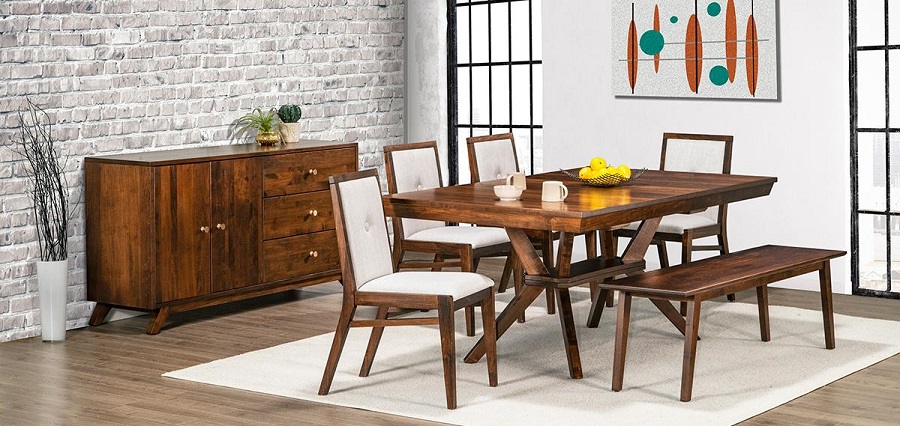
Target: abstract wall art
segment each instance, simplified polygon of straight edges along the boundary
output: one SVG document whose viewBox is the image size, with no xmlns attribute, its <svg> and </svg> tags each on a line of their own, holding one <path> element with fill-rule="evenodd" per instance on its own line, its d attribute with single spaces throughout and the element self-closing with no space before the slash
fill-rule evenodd
<svg viewBox="0 0 900 426">
<path fill-rule="evenodd" d="M 717 98 L 774 100 L 778 98 L 778 72 L 776 0 L 613 0 L 612 44 L 613 70 L 612 77 L 613 93 L 617 96 Z"/>
</svg>

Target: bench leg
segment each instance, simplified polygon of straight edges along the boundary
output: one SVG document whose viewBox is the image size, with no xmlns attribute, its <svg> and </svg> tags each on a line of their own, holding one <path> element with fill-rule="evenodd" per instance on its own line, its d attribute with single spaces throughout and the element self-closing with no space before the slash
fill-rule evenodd
<svg viewBox="0 0 900 426">
<path fill-rule="evenodd" d="M 624 368 L 625 362 L 630 315 L 631 304 L 632 298 L 630 293 L 620 292 L 617 317 L 614 356 L 614 367 L 611 387 L 613 391 L 621 391 L 623 384 Z"/>
<path fill-rule="evenodd" d="M 681 393 L 680 401 L 686 402 L 691 400 L 693 379 L 696 355 L 700 317 L 700 311 L 701 303 L 699 298 L 695 298 L 694 300 L 687 302 L 688 308 L 688 315 L 686 318 L 686 330 L 684 342 L 684 350 L 682 376 Z"/>
<path fill-rule="evenodd" d="M 759 315 L 761 339 L 764 343 L 770 341 L 770 326 L 768 304 L 768 298 L 767 285 L 762 285 L 757 287 L 756 287 L 758 307 Z"/>
<path fill-rule="evenodd" d="M 834 329 L 833 306 L 830 267 L 830 261 L 826 260 L 819 271 L 820 285 L 820 289 L 822 304 L 822 309 L 824 324 L 826 349 L 835 349 L 835 334 Z"/>
</svg>

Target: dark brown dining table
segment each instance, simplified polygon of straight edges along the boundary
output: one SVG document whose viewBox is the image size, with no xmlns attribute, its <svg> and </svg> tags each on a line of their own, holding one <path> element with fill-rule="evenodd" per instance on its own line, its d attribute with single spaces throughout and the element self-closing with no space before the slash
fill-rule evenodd
<svg viewBox="0 0 900 426">
<path fill-rule="evenodd" d="M 503 182 L 489 181 L 396 194 L 382 197 L 387 216 L 467 223 L 505 228 L 515 252 L 525 271 L 525 285 L 498 316 L 496 322 L 498 339 L 510 328 L 545 288 L 554 291 L 571 378 L 582 378 L 582 370 L 569 291 L 569 287 L 642 272 L 645 267 L 643 259 L 663 215 L 698 212 L 710 207 L 768 195 L 777 179 L 773 177 L 646 170 L 637 178 L 619 187 L 595 187 L 584 184 L 560 171 L 527 176 L 527 188 L 517 201 L 501 201 L 494 195 L 493 186 Z M 601 256 L 572 263 L 572 250 L 574 236 L 599 231 L 601 236 Z M 536 232 L 559 232 L 559 242 L 555 264 L 545 264 L 530 237 Z M 621 255 L 617 255 L 611 240 L 612 230 L 636 221 L 640 222 L 639 230 Z M 549 180 L 562 181 L 570 191 L 564 202 L 545 202 L 541 200 L 542 183 Z M 654 301 L 654 305 L 677 327 L 684 332 L 684 320 L 668 301 Z M 484 343 L 480 339 L 465 357 L 467 363 L 477 362 L 484 354 Z M 605 301 L 594 295 L 589 317 L 597 321 Z"/>
</svg>

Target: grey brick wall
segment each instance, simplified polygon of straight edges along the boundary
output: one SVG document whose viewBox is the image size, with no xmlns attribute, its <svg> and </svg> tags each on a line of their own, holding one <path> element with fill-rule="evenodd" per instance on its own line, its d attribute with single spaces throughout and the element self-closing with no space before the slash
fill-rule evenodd
<svg viewBox="0 0 900 426">
<path fill-rule="evenodd" d="M 53 124 L 53 134 L 68 159 L 67 170 L 73 203 L 82 202 L 83 158 L 91 155 L 197 146 L 253 142 L 232 138 L 232 122 L 256 107 L 266 108 L 292 102 L 303 105 L 303 137 L 359 142 L 360 167 L 382 167 L 382 146 L 404 142 L 405 0 L 178 0 L 34 1 L 0 0 L 0 342 L 40 335 L 37 286 L 33 261 L 38 254 L 23 165 L 8 145 L 17 137 L 18 114 L 27 97 L 48 111 Z M 83 206 L 76 205 L 69 239 L 68 329 L 85 326 L 94 303 L 86 301 Z"/>
</svg>

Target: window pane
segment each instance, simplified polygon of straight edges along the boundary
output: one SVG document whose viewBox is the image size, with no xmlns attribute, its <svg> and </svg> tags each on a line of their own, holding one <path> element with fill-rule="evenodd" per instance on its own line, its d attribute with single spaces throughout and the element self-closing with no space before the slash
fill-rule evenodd
<svg viewBox="0 0 900 426">
<path fill-rule="evenodd" d="M 458 164 L 459 168 L 458 181 L 459 184 L 464 184 L 471 183 L 471 180 L 467 147 L 466 139 L 471 136 L 470 133 L 470 129 L 464 128 L 459 128 L 457 132 L 458 136 L 458 143 L 457 147 L 458 155 Z"/>
<path fill-rule="evenodd" d="M 857 87 L 858 107 L 858 128 L 885 128 L 885 64 L 883 51 L 863 51 L 858 53 Z"/>
<path fill-rule="evenodd" d="M 543 85 L 542 64 L 537 64 L 532 66 L 533 74 L 533 99 L 534 125 L 543 125 Z"/>
<path fill-rule="evenodd" d="M 472 96 L 472 108 L 473 124 L 487 124 L 489 117 L 489 90 L 488 67 L 478 67 L 473 69 L 472 86 L 473 91 Z"/>
<path fill-rule="evenodd" d="M 859 209 L 866 210 L 884 211 L 886 206 L 885 137 L 884 133 L 858 133 L 858 189 Z"/>
<path fill-rule="evenodd" d="M 900 5 L 895 1 L 888 1 L 889 7 L 888 15 L 889 13 L 889 44 L 900 44 Z M 874 0 L 865 0 L 866 3 L 871 2 L 877 2 Z M 894 289 L 897 290 L 898 286 L 894 286 Z"/>
<path fill-rule="evenodd" d="M 459 124 L 471 124 L 471 119 L 470 115 L 471 109 L 470 86 L 470 78 L 469 73 L 470 69 L 466 68 L 458 69 L 457 79 L 458 107 L 458 115 L 457 119 Z"/>
<path fill-rule="evenodd" d="M 471 29 L 472 47 L 472 63 L 481 63 L 488 62 L 488 18 L 487 13 L 488 9 L 487 5 L 471 6 L 472 14 L 471 20 L 472 22 Z"/>
<path fill-rule="evenodd" d="M 860 214 L 858 223 L 859 231 L 859 287 L 864 289 L 879 290 L 886 289 L 887 254 L 886 241 L 887 217 L 882 215 L 876 215 Z M 896 236 L 892 235 L 892 246 L 896 246 L 897 241 Z"/>
<path fill-rule="evenodd" d="M 896 50 L 889 51 L 890 71 L 889 88 L 890 86 L 890 127 L 900 127 L 900 51 Z M 897 13 L 900 14 L 900 7 L 898 7 Z M 897 31 L 900 31 L 899 25 Z"/>
<path fill-rule="evenodd" d="M 491 4 L 491 61 L 496 62 L 504 62 L 509 61 L 509 4 Z"/>
<path fill-rule="evenodd" d="M 884 12 L 885 0 L 857 0 L 857 45 L 860 46 L 884 45 L 885 41 L 884 24 Z"/>
<path fill-rule="evenodd" d="M 891 211 L 896 212 L 900 212 L 900 135 L 893 133 L 890 136 L 890 147 L 891 151 L 889 157 L 890 161 L 889 163 L 891 168 L 890 172 L 889 189 L 891 197 Z M 876 149 L 876 155 L 880 155 L 883 161 L 888 157 L 884 151 L 883 144 L 879 144 L 880 150 Z M 881 182 L 884 182 L 886 176 L 882 175 Z M 880 140 L 884 141 L 884 135 L 882 135 Z"/>
<path fill-rule="evenodd" d="M 513 70 L 512 88 L 513 102 L 513 125 L 531 125 L 531 108 L 530 67 L 529 65 L 514 65 Z"/>
<path fill-rule="evenodd" d="M 510 103 L 509 99 L 510 93 L 509 70 L 510 66 L 492 66 L 492 124 L 509 124 L 510 120 Z"/>
<path fill-rule="evenodd" d="M 515 129 L 513 130 L 516 147 L 516 152 L 519 165 L 519 169 L 527 174 L 532 174 L 531 165 L 531 129 Z"/>
<path fill-rule="evenodd" d="M 900 217 L 889 217 L 887 221 L 888 222 L 891 235 L 890 278 L 890 282 L 885 282 L 883 287 L 874 289 L 879 290 L 895 292 L 900 291 Z"/>
<path fill-rule="evenodd" d="M 542 0 L 532 0 L 532 33 L 533 47 L 532 60 L 542 60 L 542 22 L 541 18 Z"/>
<path fill-rule="evenodd" d="M 470 62 L 469 53 L 469 6 L 457 7 L 457 64 L 464 64 Z"/>
<path fill-rule="evenodd" d="M 534 160 L 534 168 L 533 173 L 537 173 L 544 172 L 543 165 L 543 129 L 534 129 L 533 133 L 534 135 L 532 142 L 532 149 Z"/>
<path fill-rule="evenodd" d="M 529 2 L 521 1 L 521 2 L 511 2 L 512 14 L 512 61 L 523 61 L 530 60 L 529 45 Z"/>
</svg>

